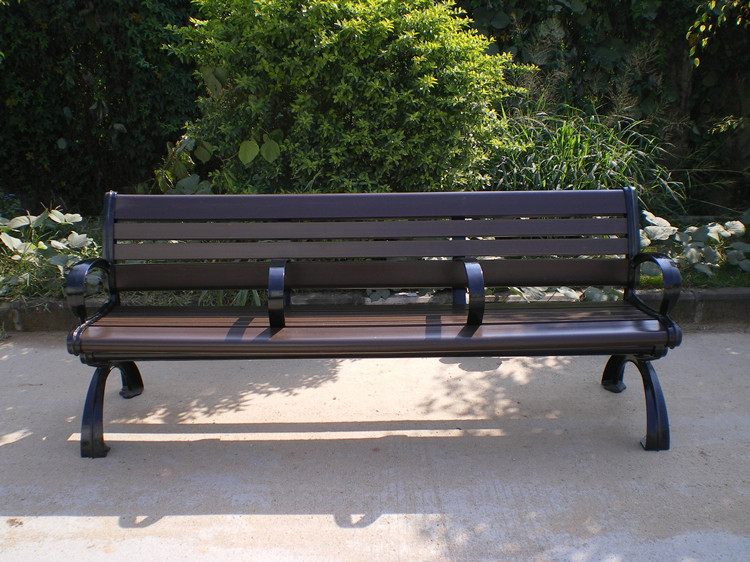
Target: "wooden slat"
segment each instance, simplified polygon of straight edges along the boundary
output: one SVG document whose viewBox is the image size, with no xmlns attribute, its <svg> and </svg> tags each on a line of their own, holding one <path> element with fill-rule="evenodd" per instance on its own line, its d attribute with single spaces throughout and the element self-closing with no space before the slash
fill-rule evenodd
<svg viewBox="0 0 750 562">
<path fill-rule="evenodd" d="M 403 326 L 464 325 L 466 320 L 466 313 L 450 306 L 422 305 L 405 305 L 389 306 L 372 306 L 340 307 L 306 306 L 290 308 L 287 314 L 288 325 L 300 327 L 357 326 L 361 325 L 378 326 Z M 97 321 L 97 326 L 112 328 L 162 327 L 183 328 L 223 327 L 229 329 L 240 326 L 247 327 L 268 327 L 268 316 L 264 308 L 253 311 L 235 307 L 122 307 Z M 541 305 L 533 304 L 505 304 L 501 306 L 486 305 L 484 325 L 520 323 L 589 322 L 605 322 L 613 319 L 630 320 L 643 317 L 643 313 L 633 307 L 617 303 L 547 303 Z"/>
<path fill-rule="evenodd" d="M 313 262 L 290 262 L 287 266 L 286 285 L 292 289 L 430 288 L 461 286 L 466 281 L 462 263 L 446 260 L 410 260 L 406 261 Z M 115 276 L 120 290 L 260 289 L 268 288 L 268 263 L 204 263 L 193 262 L 161 264 L 120 264 L 115 266 Z M 628 262 L 624 259 L 509 259 L 505 260 L 479 260 L 484 272 L 485 284 L 489 287 L 568 285 L 626 285 L 628 277 Z"/>
<path fill-rule="evenodd" d="M 305 222 L 264 222 L 260 223 L 240 222 L 177 223 L 171 222 L 124 222 L 115 224 L 114 232 L 116 240 L 239 240 L 341 239 L 358 238 L 382 239 L 432 237 L 477 237 L 591 235 L 627 235 L 627 221 L 623 218 L 572 218 L 568 219 L 529 219 L 409 221 Z"/>
<path fill-rule="evenodd" d="M 622 190 L 607 191 L 582 191 L 430 193 L 343 194 L 288 195 L 197 195 L 188 197 L 176 195 L 149 196 L 145 195 L 117 195 L 115 205 L 115 220 L 244 220 L 339 219 L 453 217 L 505 217 L 625 215 L 625 198 Z"/>
<path fill-rule="evenodd" d="M 489 287 L 532 286 L 575 286 L 604 285 L 625 286 L 628 281 L 629 265 L 627 259 L 533 259 L 489 260 L 481 262 L 485 279 L 485 285 Z"/>
<path fill-rule="evenodd" d="M 317 242 L 231 243 L 171 243 L 149 244 L 120 244 L 115 246 L 114 253 L 115 260 L 180 260 L 203 259 L 257 259 L 294 258 L 308 259 L 317 258 L 341 259 L 352 258 L 444 257 L 461 256 L 527 256 L 550 255 L 564 256 L 583 255 L 612 255 L 627 253 L 627 240 L 603 238 L 599 239 L 583 238 L 579 239 L 524 239 L 502 240 L 448 240 L 369 242 Z"/>
</svg>

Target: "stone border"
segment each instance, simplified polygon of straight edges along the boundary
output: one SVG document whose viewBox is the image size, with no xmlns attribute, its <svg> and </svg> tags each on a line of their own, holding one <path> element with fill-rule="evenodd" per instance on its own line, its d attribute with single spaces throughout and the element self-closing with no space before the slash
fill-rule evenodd
<svg viewBox="0 0 750 562">
<path fill-rule="evenodd" d="M 705 325 L 717 325 L 725 324 L 750 326 L 750 288 L 721 288 L 717 289 L 687 289 L 683 291 L 672 315 L 679 325 L 687 328 Z M 19 301 L 12 303 L 0 303 L 0 332 L 24 331 L 28 332 L 41 331 L 67 331 L 76 325 L 76 320 L 64 303 L 60 301 L 46 301 L 24 302 Z M 408 295 L 395 295 L 386 300 L 370 303 L 368 298 L 361 298 L 361 304 L 401 304 L 415 300 L 413 296 Z M 658 306 L 660 295 L 658 291 L 644 293 L 643 299 L 654 306 Z M 293 304 L 302 304 L 309 298 L 295 296 Z M 438 299 L 445 299 L 445 295 L 438 295 Z M 424 301 L 427 297 L 416 297 Z"/>
</svg>

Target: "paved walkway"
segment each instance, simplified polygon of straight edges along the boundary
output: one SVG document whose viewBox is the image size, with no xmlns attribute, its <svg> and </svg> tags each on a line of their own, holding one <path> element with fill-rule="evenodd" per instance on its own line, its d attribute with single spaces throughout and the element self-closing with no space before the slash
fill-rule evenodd
<svg viewBox="0 0 750 562">
<path fill-rule="evenodd" d="M 0 345 L 0 560 L 234 560 L 285 561 L 676 560 L 748 560 L 750 537 L 750 332 L 728 328 L 687 332 L 683 345 L 656 363 L 671 417 L 672 451 L 644 453 L 638 444 L 646 425 L 642 389 L 636 370 L 625 373 L 630 389 L 617 396 L 597 386 L 605 358 L 340 360 L 142 364 L 146 393 L 128 402 L 119 398 L 116 378 L 110 381 L 105 407 L 105 434 L 112 449 L 107 459 L 82 459 L 77 455 L 80 414 L 91 371 L 65 352 L 63 333 L 15 333 Z"/>
</svg>

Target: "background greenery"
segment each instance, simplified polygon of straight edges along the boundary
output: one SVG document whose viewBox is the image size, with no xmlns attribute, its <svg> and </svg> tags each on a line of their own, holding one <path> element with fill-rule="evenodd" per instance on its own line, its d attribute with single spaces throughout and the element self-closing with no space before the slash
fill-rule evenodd
<svg viewBox="0 0 750 562">
<path fill-rule="evenodd" d="M 700 2 L 681 0 L 460 0 L 459 4 L 468 11 L 480 31 L 494 38 L 494 51 L 512 53 L 518 62 L 537 65 L 540 69 L 527 84 L 535 103 L 542 99 L 548 107 L 573 106 L 588 115 L 624 116 L 642 123 L 641 131 L 652 135 L 666 150 L 658 160 L 686 185 L 688 212 L 704 214 L 721 212 L 726 207 L 743 210 L 750 201 L 750 3 L 746 0 L 716 0 Z"/>
<path fill-rule="evenodd" d="M 187 118 L 194 115 L 197 86 L 192 77 L 192 67 L 182 64 L 164 46 L 174 39 L 166 24 L 185 24 L 192 10 L 189 0 L 62 0 L 48 1 L 0 0 L 0 188 L 4 195 L 14 194 L 25 207 L 39 213 L 39 205 L 62 205 L 89 213 L 99 213 L 103 193 L 109 189 L 126 189 L 136 183 L 149 180 L 168 140 L 174 141 Z"/>
<path fill-rule="evenodd" d="M 179 30 L 182 39 L 174 51 L 196 64 L 206 85 L 206 95 L 199 99 L 200 116 L 188 125 L 188 136 L 195 141 L 193 156 L 214 166 L 210 176 L 214 192 L 398 191 L 476 189 L 489 185 L 484 173 L 500 136 L 496 110 L 516 89 L 509 85 L 505 76 L 520 71 L 509 55 L 487 56 L 488 40 L 475 32 L 449 5 L 428 0 L 310 1 L 302 3 L 285 1 L 205 0 L 200 4 L 199 23 Z M 179 168 L 171 179 L 181 181 Z"/>
<path fill-rule="evenodd" d="M 744 228 L 750 216 L 741 214 L 750 204 L 750 2 L 746 0 L 460 0 L 465 14 L 434 0 L 309 1 L 275 0 L 130 0 L 33 2 L 29 0 L 0 0 L 0 218 L 1 298 L 57 293 L 69 261 L 97 252 L 76 212 L 95 217 L 105 190 L 156 192 L 370 191 L 444 189 L 577 189 L 634 185 L 652 219 L 644 220 L 645 244 L 672 254 L 698 285 L 725 265 L 746 284 L 749 249 Z"/>
</svg>

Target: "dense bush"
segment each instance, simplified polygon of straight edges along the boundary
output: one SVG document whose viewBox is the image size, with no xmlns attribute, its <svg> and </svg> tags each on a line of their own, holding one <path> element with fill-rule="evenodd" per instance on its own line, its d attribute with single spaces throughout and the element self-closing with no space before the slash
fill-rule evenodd
<svg viewBox="0 0 750 562">
<path fill-rule="evenodd" d="M 647 225 L 641 232 L 641 246 L 667 255 L 685 272 L 697 271 L 710 277 L 723 266 L 725 270 L 735 267 L 746 273 L 750 273 L 750 245 L 746 237 L 746 224 L 750 224 L 750 208 L 738 220 L 727 221 L 722 224 L 718 222 L 698 225 L 692 225 L 682 228 L 675 227 L 670 222 L 647 211 L 643 213 Z"/>
<path fill-rule="evenodd" d="M 191 76 L 192 70 L 162 48 L 173 36 L 164 25 L 186 23 L 191 5 L 187 0 L 111 0 L 103 3 L 84 0 L 60 0 L 56 2 L 33 2 L 29 0 L 0 0 L 0 149 L 0 192 L 18 195 L 28 209 L 40 204 L 62 202 L 85 211 L 99 210 L 102 191 L 149 180 L 167 139 L 172 139 L 194 112 L 197 89 Z"/>
<path fill-rule="evenodd" d="M 634 0 L 626 1 L 580 0 L 560 1 L 538 0 L 504 0 L 493 2 L 482 0 L 459 0 L 482 31 L 495 39 L 495 50 L 512 52 L 519 60 L 539 66 L 543 71 L 537 76 L 540 91 L 549 97 L 564 103 L 605 114 L 613 112 L 638 119 L 654 115 L 666 104 L 672 102 L 684 87 L 681 81 L 689 78 L 690 68 L 684 36 L 695 16 L 696 2 L 688 0 Z"/>
<path fill-rule="evenodd" d="M 80 260 L 98 255 L 99 248 L 95 241 L 84 232 L 80 232 L 83 221 L 81 215 L 74 213 L 64 213 L 57 209 L 43 211 L 40 215 L 23 214 L 10 219 L 0 216 L 0 301 L 11 301 L 21 298 L 42 298 L 46 297 L 59 298 L 63 296 L 64 279 L 70 268 Z"/>
<path fill-rule="evenodd" d="M 543 97 L 549 107 L 556 103 L 578 107 L 589 114 L 626 116 L 636 120 L 647 120 L 657 124 L 651 131 L 662 142 L 672 143 L 671 156 L 661 161 L 669 168 L 686 171 L 685 180 L 691 187 L 687 193 L 694 212 L 717 212 L 716 203 L 743 209 L 750 195 L 750 83 L 746 80 L 750 70 L 750 4 L 745 0 L 714 0 L 698 2 L 687 0 L 632 0 L 628 1 L 578 0 L 557 1 L 545 0 L 458 0 L 476 23 L 477 28 L 494 39 L 493 48 L 499 52 L 512 52 L 519 62 L 535 64 L 540 68 L 528 84 L 532 97 Z M 700 199 L 715 205 L 694 206 Z"/>
<path fill-rule="evenodd" d="M 500 154 L 493 162 L 493 189 L 617 189 L 627 185 L 636 188 L 643 203 L 652 210 L 663 213 L 680 209 L 684 203 L 684 185 L 673 178 L 669 170 L 660 162 L 666 151 L 655 138 L 647 132 L 647 124 L 624 117 L 602 117 L 567 108 L 564 112 L 559 109 L 557 114 L 541 110 L 516 111 L 506 117 Z"/>
<path fill-rule="evenodd" d="M 485 187 L 489 179 L 483 174 L 498 137 L 497 105 L 514 91 L 506 77 L 520 69 L 506 56 L 486 55 L 488 41 L 471 30 L 449 5 L 431 0 L 311 1 L 303 3 L 280 0 L 205 0 L 200 4 L 202 21 L 182 29 L 183 42 L 175 51 L 198 64 L 210 95 L 200 101 L 200 116 L 188 128 L 188 134 L 171 156 L 182 150 L 180 158 L 172 158 L 160 178 L 163 190 L 178 183 L 198 188 L 197 176 L 185 178 L 189 165 L 186 151 L 193 150 L 190 160 L 208 162 L 215 192 L 436 190 Z"/>
</svg>

